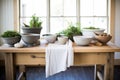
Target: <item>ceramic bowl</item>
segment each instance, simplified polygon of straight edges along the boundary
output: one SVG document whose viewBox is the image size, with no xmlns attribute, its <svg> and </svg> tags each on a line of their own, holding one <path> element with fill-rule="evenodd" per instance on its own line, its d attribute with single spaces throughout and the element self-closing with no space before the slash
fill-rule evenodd
<svg viewBox="0 0 120 80">
<path fill-rule="evenodd" d="M 57 38 L 59 43 L 61 44 L 65 44 L 68 40 L 68 37 L 64 36 L 59 37 Z"/>
<path fill-rule="evenodd" d="M 92 40 L 92 37 L 90 36 L 74 36 L 73 38 L 75 43 L 78 45 L 85 46 L 90 44 Z"/>
<path fill-rule="evenodd" d="M 49 43 L 54 43 L 56 41 L 57 35 L 53 34 L 43 34 L 43 38 Z"/>
<path fill-rule="evenodd" d="M 38 28 L 34 27 L 32 28 L 28 27 L 24 27 L 23 25 L 22 29 L 23 33 L 29 33 L 40 34 L 42 29 L 42 27 Z"/>
<path fill-rule="evenodd" d="M 14 44 L 20 42 L 21 38 L 20 36 L 16 36 L 18 37 L 14 37 L 2 38 L 4 44 L 7 44 L 11 46 L 14 46 Z"/>
<path fill-rule="evenodd" d="M 94 38 L 95 38 L 95 33 L 101 34 L 105 32 L 103 31 L 106 29 L 82 29 L 82 34 L 85 36 L 90 36 Z"/>
<path fill-rule="evenodd" d="M 40 34 L 27 33 L 25 34 L 20 35 L 22 36 L 22 40 L 28 45 L 26 46 L 33 46 L 37 44 L 40 38 Z"/>
</svg>

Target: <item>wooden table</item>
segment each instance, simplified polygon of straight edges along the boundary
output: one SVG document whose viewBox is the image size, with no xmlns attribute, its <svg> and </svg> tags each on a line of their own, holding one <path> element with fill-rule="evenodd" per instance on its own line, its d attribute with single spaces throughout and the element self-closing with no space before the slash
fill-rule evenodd
<svg viewBox="0 0 120 80">
<path fill-rule="evenodd" d="M 103 65 L 104 67 L 104 80 L 113 80 L 114 76 L 113 74 L 114 72 L 113 73 L 114 65 L 114 52 L 120 52 L 120 47 L 115 46 L 113 43 L 108 43 L 107 45 L 103 46 L 96 46 L 92 45 L 88 46 L 77 46 L 74 44 L 73 43 L 74 54 L 75 52 L 74 57 L 74 65 L 77 66 L 86 65 L 84 66 L 89 65 Z M 5 64 L 6 76 L 6 80 L 15 80 L 15 73 L 14 75 L 15 71 L 14 66 L 17 65 L 45 65 L 45 51 L 46 45 L 44 44 L 40 44 L 42 45 L 34 47 L 18 48 L 2 46 L 0 48 L 0 53 L 4 53 L 5 55 Z M 97 80 L 97 78 L 95 79 Z"/>
</svg>

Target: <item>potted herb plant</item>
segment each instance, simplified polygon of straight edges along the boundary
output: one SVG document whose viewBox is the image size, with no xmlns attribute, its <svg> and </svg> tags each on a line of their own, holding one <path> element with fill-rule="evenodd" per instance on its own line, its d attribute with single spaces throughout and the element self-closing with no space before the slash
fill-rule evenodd
<svg viewBox="0 0 120 80">
<path fill-rule="evenodd" d="M 73 36 L 78 35 L 82 35 L 81 29 L 80 28 L 80 24 L 77 23 L 75 27 L 73 24 L 70 24 L 68 27 L 68 28 L 58 33 L 58 35 L 62 34 L 66 36 L 71 40 L 74 41 L 73 38 Z"/>
<path fill-rule="evenodd" d="M 33 14 L 29 23 L 29 25 L 28 25 L 24 23 L 23 22 L 24 26 L 22 28 L 23 32 L 26 33 L 35 33 L 40 34 L 41 33 L 42 25 L 41 27 L 42 23 L 42 22 L 39 17 L 37 17 L 34 13 L 34 16 Z"/>
<path fill-rule="evenodd" d="M 8 31 L 10 30 L 6 31 L 1 35 L 1 36 L 4 43 L 10 45 L 10 46 L 14 46 L 15 43 L 17 43 L 21 40 L 21 36 L 18 32 L 14 31 Z"/>
</svg>

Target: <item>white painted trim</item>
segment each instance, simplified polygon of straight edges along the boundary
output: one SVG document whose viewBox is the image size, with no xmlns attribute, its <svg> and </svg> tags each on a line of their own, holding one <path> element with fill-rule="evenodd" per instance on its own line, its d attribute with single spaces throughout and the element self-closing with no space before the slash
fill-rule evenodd
<svg viewBox="0 0 120 80">
<path fill-rule="evenodd" d="M 80 0 L 76 0 L 76 14 L 77 18 L 76 16 L 77 22 L 80 22 Z"/>
<path fill-rule="evenodd" d="M 46 33 L 50 33 L 50 0 L 47 0 L 47 11 L 46 24 L 46 30 L 47 28 Z"/>
</svg>

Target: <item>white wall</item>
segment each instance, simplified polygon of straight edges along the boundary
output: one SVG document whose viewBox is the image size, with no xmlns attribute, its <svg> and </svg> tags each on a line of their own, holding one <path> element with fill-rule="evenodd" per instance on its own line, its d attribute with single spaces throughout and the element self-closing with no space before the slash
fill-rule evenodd
<svg viewBox="0 0 120 80">
<path fill-rule="evenodd" d="M 13 30 L 14 29 L 13 20 L 14 19 L 13 12 L 13 0 L 0 0 L 0 34 L 7 30 Z M 1 40 L 0 42 L 1 44 Z"/>
<path fill-rule="evenodd" d="M 115 44 L 120 47 L 120 0 L 116 0 L 116 12 L 115 16 L 116 14 L 115 19 Z M 119 58 L 120 60 L 120 53 L 116 53 L 115 56 L 116 60 L 117 59 Z"/>
</svg>

